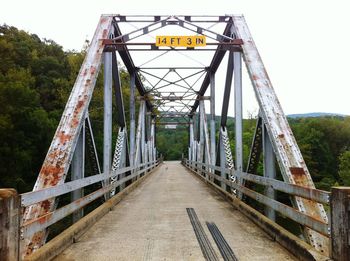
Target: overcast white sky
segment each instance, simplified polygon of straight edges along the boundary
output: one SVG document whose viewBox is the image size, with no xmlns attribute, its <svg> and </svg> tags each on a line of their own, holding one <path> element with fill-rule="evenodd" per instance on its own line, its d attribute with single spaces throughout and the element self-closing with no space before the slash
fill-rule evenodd
<svg viewBox="0 0 350 261">
<path fill-rule="evenodd" d="M 346 114 L 350 115 L 349 97 L 350 43 L 350 1 L 342 0 L 307 0 L 280 1 L 276 0 L 224 0 L 200 1 L 180 0 L 168 1 L 150 0 L 146 1 L 130 0 L 69 1 L 65 0 L 58 1 L 38 0 L 27 1 L 23 0 L 2 1 L 0 11 L 0 24 L 5 23 L 38 35 L 43 38 L 52 39 L 67 49 L 81 50 L 85 39 L 91 38 L 101 13 L 130 14 L 211 14 L 215 15 L 234 14 L 244 14 L 274 87 L 277 93 L 285 113 L 330 112 Z M 245 76 L 244 91 L 244 112 L 256 110 L 256 104 L 252 102 L 253 96 L 250 85 Z M 220 112 L 222 94 L 218 90 L 216 110 Z M 216 87 L 221 88 L 220 78 Z M 233 115 L 232 105 L 229 114 Z"/>
</svg>

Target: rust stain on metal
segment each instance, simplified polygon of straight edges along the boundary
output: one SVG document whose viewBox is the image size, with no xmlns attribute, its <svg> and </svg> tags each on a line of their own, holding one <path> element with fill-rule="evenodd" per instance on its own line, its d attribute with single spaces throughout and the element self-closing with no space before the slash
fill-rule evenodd
<svg viewBox="0 0 350 261">
<path fill-rule="evenodd" d="M 77 110 L 78 110 L 84 105 L 84 101 L 80 100 L 77 105 L 77 107 L 76 111 L 74 112 L 79 112 Z"/>
<path fill-rule="evenodd" d="M 111 45 L 115 42 L 111 39 L 100 39 L 102 40 L 102 44 L 105 45 Z"/>
<path fill-rule="evenodd" d="M 252 77 L 254 81 L 259 80 L 259 77 L 255 74 L 253 74 Z"/>
<path fill-rule="evenodd" d="M 300 167 L 290 167 L 290 171 L 293 176 L 295 184 L 302 186 L 309 187 L 309 183 L 307 179 L 306 174 L 304 169 Z"/>
<path fill-rule="evenodd" d="M 94 75 L 96 71 L 96 68 L 93 66 L 91 66 L 90 71 L 91 75 Z"/>
<path fill-rule="evenodd" d="M 61 144 L 63 144 L 70 140 L 71 136 L 72 135 L 67 134 L 66 135 L 64 131 L 63 131 L 58 134 L 58 138 Z M 53 156 L 55 156 L 54 154 Z"/>
<path fill-rule="evenodd" d="M 231 41 L 233 44 L 240 45 L 244 44 L 243 40 L 241 39 L 235 39 Z"/>
<path fill-rule="evenodd" d="M 45 165 L 44 165 L 41 170 L 41 172 L 43 176 L 44 180 L 43 179 L 44 187 L 45 187 L 49 186 L 47 185 L 54 186 L 57 184 L 59 176 L 61 175 L 58 175 L 62 172 L 63 168 L 56 165 L 55 166 Z"/>
<path fill-rule="evenodd" d="M 49 221 L 53 215 L 53 212 L 50 212 L 46 214 L 39 217 L 35 219 L 30 221 L 23 224 L 24 227 L 28 226 L 34 223 L 37 223 L 42 224 L 47 223 L 48 219 Z M 38 235 L 35 236 L 38 237 Z"/>
<path fill-rule="evenodd" d="M 51 220 L 52 214 L 52 212 L 49 213 L 43 216 L 36 220 L 38 222 L 41 224 L 42 224 L 46 223 L 50 218 Z"/>
<path fill-rule="evenodd" d="M 305 175 L 305 172 L 303 168 L 299 167 L 290 167 L 290 170 L 292 174 L 297 176 L 304 175 Z"/>
<path fill-rule="evenodd" d="M 41 203 L 42 210 L 43 208 L 45 211 L 49 211 L 50 209 L 51 204 L 49 200 L 46 200 L 42 202 Z"/>
<path fill-rule="evenodd" d="M 103 29 L 102 38 L 106 38 L 108 35 L 108 31 L 105 29 L 104 31 Z"/>
<path fill-rule="evenodd" d="M 100 20 L 81 68 L 81 72 L 78 77 L 75 83 L 66 107 L 64 111 L 59 125 L 39 174 L 34 190 L 38 190 L 49 187 L 55 186 L 64 182 L 65 177 L 69 167 L 69 161 L 73 153 L 73 148 L 78 136 L 79 128 L 83 122 L 85 111 L 92 93 L 102 58 L 103 47 L 99 39 L 107 37 L 112 25 L 113 16 L 102 16 Z M 24 223 L 37 219 L 38 217 L 42 219 L 48 218 L 47 213 L 53 210 L 55 199 L 53 198 L 26 208 L 23 218 Z M 45 231 L 40 231 L 31 238 L 26 240 L 24 247 L 24 254 L 30 253 L 41 246 L 44 242 L 45 235 Z"/>
</svg>

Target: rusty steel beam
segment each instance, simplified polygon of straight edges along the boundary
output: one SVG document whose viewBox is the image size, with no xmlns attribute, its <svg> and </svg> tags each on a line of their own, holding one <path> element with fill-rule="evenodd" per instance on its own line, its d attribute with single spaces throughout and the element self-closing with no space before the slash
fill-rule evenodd
<svg viewBox="0 0 350 261">
<path fill-rule="evenodd" d="M 96 30 L 77 78 L 57 129 L 35 184 L 33 191 L 55 186 L 63 183 L 71 162 L 79 134 L 81 128 L 84 122 L 85 116 L 88 110 L 88 106 L 91 99 L 97 77 L 100 69 L 104 47 L 100 39 L 107 38 L 110 32 L 112 25 L 112 16 L 101 16 Z M 53 198 L 26 208 L 23 219 L 24 222 L 28 222 L 54 210 L 55 206 L 55 199 Z M 33 235 L 30 240 L 25 242 L 24 255 L 29 255 L 43 244 L 45 240 L 46 234 L 45 229 Z"/>
<path fill-rule="evenodd" d="M 284 179 L 287 182 L 311 188 L 315 188 L 313 181 L 289 125 L 272 85 L 250 32 L 245 20 L 243 16 L 233 16 L 234 29 L 237 37 L 243 40 L 243 56 L 260 108 L 263 120 L 265 124 Z M 327 223 L 328 219 L 325 211 L 322 205 L 314 202 L 295 197 L 294 203 L 298 210 L 311 216 L 316 219 L 321 220 Z M 329 243 L 327 238 L 311 229 L 305 228 L 306 235 L 312 245 L 318 250 L 328 255 L 329 249 Z"/>
</svg>

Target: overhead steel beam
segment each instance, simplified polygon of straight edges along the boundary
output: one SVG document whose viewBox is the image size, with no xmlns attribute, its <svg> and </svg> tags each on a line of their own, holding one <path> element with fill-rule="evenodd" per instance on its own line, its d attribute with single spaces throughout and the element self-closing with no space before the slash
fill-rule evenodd
<svg viewBox="0 0 350 261">
<path fill-rule="evenodd" d="M 210 30 L 192 23 L 193 22 L 191 22 L 187 20 L 183 20 L 175 16 L 174 18 L 177 20 L 178 20 L 178 25 L 186 29 L 196 33 L 204 35 L 207 37 L 220 42 L 225 41 L 230 41 L 234 39 L 230 36 L 224 34 L 222 35 Z"/>
<path fill-rule="evenodd" d="M 155 22 L 167 17 L 172 16 L 170 15 L 121 15 L 117 14 L 119 15 L 113 15 L 115 19 L 118 23 L 124 23 L 122 22 L 131 23 L 148 23 Z M 226 15 L 226 16 L 203 15 L 202 15 L 175 15 L 176 17 L 180 17 L 187 21 L 191 22 L 200 23 L 225 23 L 229 21 L 230 17 L 230 16 Z"/>
<path fill-rule="evenodd" d="M 169 20 L 171 18 L 169 17 L 166 18 L 161 20 L 155 21 L 155 22 L 141 28 L 139 28 L 131 32 L 126 34 L 121 34 L 114 37 L 116 38 L 111 39 L 114 43 L 118 43 L 118 41 L 122 41 L 122 43 L 125 43 L 131 40 L 139 37 L 143 35 L 147 34 L 151 32 L 159 29 L 168 25 L 167 20 Z"/>
<path fill-rule="evenodd" d="M 121 57 L 126 68 L 130 75 L 135 73 L 135 80 L 136 88 L 137 88 L 140 95 L 143 96 L 147 93 L 146 90 L 143 85 L 142 81 L 140 77 L 137 73 L 137 70 L 132 59 L 127 47 L 123 46 L 122 50 L 118 50 L 118 52 Z M 113 23 L 114 31 L 114 36 L 118 36 L 122 35 L 119 26 L 115 23 Z M 152 112 L 153 107 L 151 102 L 148 99 L 146 102 L 147 109 Z"/>
<path fill-rule="evenodd" d="M 182 67 L 178 66 L 180 67 L 141 67 L 136 69 L 141 70 L 174 70 L 178 69 L 183 70 L 195 70 L 193 69 L 200 70 L 204 70 L 208 68 L 206 67 Z"/>
</svg>

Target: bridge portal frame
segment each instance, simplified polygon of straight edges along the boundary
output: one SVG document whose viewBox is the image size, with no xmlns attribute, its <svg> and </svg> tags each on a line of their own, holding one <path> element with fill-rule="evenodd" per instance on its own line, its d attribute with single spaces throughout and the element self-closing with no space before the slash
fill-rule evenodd
<svg viewBox="0 0 350 261">
<path fill-rule="evenodd" d="M 226 178 L 229 174 L 225 171 L 226 167 L 238 173 L 243 172 L 242 113 L 242 59 L 245 64 L 253 86 L 260 109 L 260 114 L 247 168 L 254 174 L 261 151 L 260 141 L 264 140 L 266 176 L 273 170 L 273 155 L 275 156 L 285 182 L 315 189 L 313 182 L 271 83 L 244 18 L 240 15 L 210 16 L 140 16 L 102 15 L 95 33 L 52 142 L 33 190 L 35 191 L 64 184 L 77 145 L 78 139 L 87 120 L 88 108 L 102 62 L 104 65 L 104 137 L 103 170 L 105 174 L 111 172 L 112 166 L 119 168 L 123 165 L 133 167 L 130 174 L 137 173 L 139 165 L 156 160 L 156 140 L 157 110 L 166 113 L 171 109 L 180 114 L 185 112 L 189 120 L 177 124 L 190 124 L 189 152 L 199 165 L 195 167 L 205 173 L 216 173 L 215 167 L 202 167 L 201 163 L 220 163 L 221 178 Z M 171 85 L 175 85 L 184 89 L 182 96 L 168 96 L 174 101 L 178 100 L 178 105 L 168 105 L 163 101 L 162 106 L 156 107 L 152 101 L 151 92 L 145 88 L 140 73 L 148 67 L 136 67 L 131 56 L 129 46 L 142 46 L 138 51 L 162 51 L 152 43 L 133 43 L 129 41 L 169 25 L 175 25 L 196 33 L 204 35 L 218 42 L 208 44 L 215 52 L 209 66 L 204 68 L 204 78 L 199 90 L 195 91 L 192 86 L 186 83 L 186 77 L 179 75 L 180 80 L 166 83 L 166 75 L 159 76 L 159 81 L 165 81 L 165 85 L 151 87 L 156 90 Z M 218 144 L 215 141 L 215 75 L 226 53 L 229 55 Z M 118 69 L 116 50 L 130 75 L 130 118 L 129 143 L 126 126 L 124 108 L 122 99 L 120 77 L 116 77 Z M 23 223 L 29 223 L 54 211 L 56 206 L 54 197 L 27 207 L 24 214 Z M 328 223 L 326 214 L 322 205 L 299 197 L 293 197 L 294 206 L 300 211 Z M 226 125 L 232 80 L 234 87 L 235 122 L 235 157 L 232 156 L 228 132 Z M 118 113 L 119 133 L 114 158 L 117 162 L 112 162 L 112 116 L 112 87 L 114 81 Z M 318 250 L 328 254 L 328 239 L 306 227 L 305 232 L 309 242 Z M 30 254 L 45 242 L 47 230 L 38 232 L 24 244 L 24 255 Z M 208 129 L 204 105 L 204 96 L 209 86 L 211 90 L 210 133 Z M 117 24 L 126 22 L 148 23 L 150 24 L 123 34 Z M 227 24 L 222 34 L 199 25 L 208 22 Z M 135 88 L 141 97 L 137 131 L 135 121 L 136 101 Z M 244 180 L 232 174 L 232 179 L 240 186 L 245 185 Z M 194 135 L 194 117 L 197 114 L 198 136 Z M 109 178 L 103 182 L 104 188 L 117 181 Z M 184 99 L 192 100 L 194 105 L 184 104 Z M 169 66 L 169 72 L 177 72 L 177 68 Z M 232 189 L 226 184 L 220 183 L 224 189 Z M 147 114 L 152 116 L 152 121 L 146 121 Z M 151 136 L 146 135 L 146 129 L 151 129 Z M 268 196 L 273 197 L 273 190 L 268 190 Z M 269 149 L 267 140 L 271 143 L 273 153 Z M 189 48 L 181 51 L 195 51 L 199 50 Z M 187 94 L 196 94 L 195 98 L 189 98 Z M 232 190 L 240 198 L 240 191 Z M 93 160 L 98 162 L 97 152 Z M 261 139 L 261 130 L 265 139 Z M 172 46 L 169 51 L 176 51 Z M 143 48 L 150 45 L 150 49 Z M 199 116 L 196 112 L 199 107 Z M 105 195 L 106 199 L 111 195 Z"/>
</svg>

